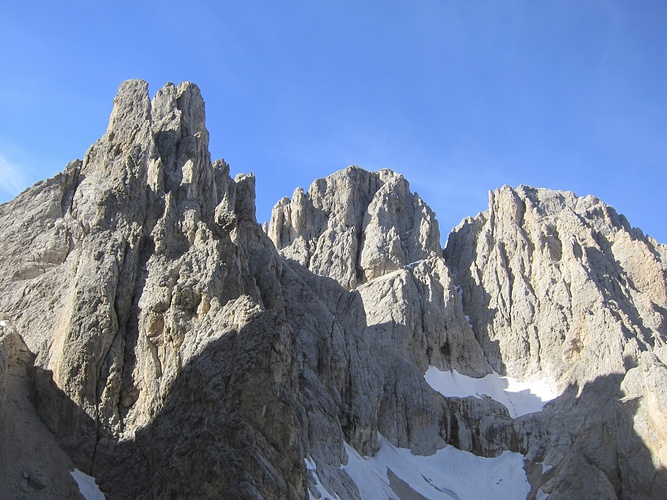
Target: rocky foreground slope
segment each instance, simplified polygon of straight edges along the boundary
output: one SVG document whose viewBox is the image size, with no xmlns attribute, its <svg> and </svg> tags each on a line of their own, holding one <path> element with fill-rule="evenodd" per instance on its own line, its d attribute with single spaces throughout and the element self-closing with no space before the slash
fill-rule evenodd
<svg viewBox="0 0 667 500">
<path fill-rule="evenodd" d="M 489 210 L 455 228 L 443 253 L 436 216 L 402 176 L 386 169 L 374 173 L 350 166 L 277 203 L 267 233 L 256 223 L 253 175 L 230 177 L 228 164 L 210 159 L 203 100 L 195 84 L 166 85 L 150 101 L 145 81 L 127 81 L 120 86 L 106 134 L 64 172 L 29 189 L 0 208 L 0 470 L 0 498 L 75 498 L 78 489 L 68 471 L 75 467 L 95 477 L 108 498 L 322 498 L 467 498 L 443 477 L 463 464 L 478 484 L 491 474 L 476 456 L 514 464 L 511 489 L 501 477 L 485 486 L 488 497 L 611 498 L 660 498 L 667 495 L 667 366 L 667 248 L 642 234 L 601 201 L 543 189 L 503 187 L 491 194 Z M 522 412 L 488 396 L 448 393 L 433 377 L 471 384 L 501 374 L 529 383 L 540 380 L 556 391 L 550 404 Z M 438 463 L 435 473 L 407 473 L 404 464 Z"/>
</svg>

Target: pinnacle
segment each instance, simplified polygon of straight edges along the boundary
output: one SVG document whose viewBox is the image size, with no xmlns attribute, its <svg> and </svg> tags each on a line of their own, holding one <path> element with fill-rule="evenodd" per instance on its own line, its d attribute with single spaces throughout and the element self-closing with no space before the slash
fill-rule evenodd
<svg viewBox="0 0 667 500">
<path fill-rule="evenodd" d="M 132 79 L 122 82 L 114 99 L 114 107 L 110 117 L 107 133 L 107 138 L 116 142 L 122 142 L 133 139 L 135 131 L 146 121 L 157 124 L 157 131 L 154 126 L 154 133 L 160 132 L 166 125 L 165 120 L 171 121 L 178 115 L 179 127 L 184 135 L 192 135 L 199 134 L 206 137 L 206 144 L 208 144 L 208 134 L 205 127 L 205 104 L 199 88 L 196 84 L 186 81 L 181 83 L 176 86 L 171 82 L 166 83 L 156 94 L 151 103 L 149 96 L 148 83 L 140 79 Z"/>
<path fill-rule="evenodd" d="M 116 140 L 113 142 L 126 142 L 132 139 L 137 129 L 141 127 L 145 121 L 150 120 L 150 102 L 148 94 L 148 83 L 142 80 L 127 80 L 120 85 L 119 90 L 114 100 L 114 106 L 110 118 L 107 130 L 107 136 L 109 140 Z"/>
</svg>

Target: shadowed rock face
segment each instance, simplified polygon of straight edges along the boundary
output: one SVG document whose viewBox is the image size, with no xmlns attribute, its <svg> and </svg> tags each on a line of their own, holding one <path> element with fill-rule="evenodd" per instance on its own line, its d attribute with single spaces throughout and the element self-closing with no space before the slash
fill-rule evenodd
<svg viewBox="0 0 667 500">
<path fill-rule="evenodd" d="M 374 173 L 350 166 L 277 203 L 267 235 L 256 223 L 253 175 L 230 177 L 228 164 L 210 159 L 203 98 L 195 84 L 165 85 L 151 101 L 145 81 L 122 83 L 104 136 L 60 174 L 29 189 L 0 208 L 0 314 L 13 334 L 0 334 L 0 430 L 16 415 L 38 414 L 53 435 L 49 480 L 20 485 L 21 471 L 8 471 L 3 492 L 71 491 L 70 463 L 95 476 L 109 498 L 300 498 L 315 493 L 317 481 L 342 498 L 358 498 L 358 487 L 340 466 L 347 461 L 345 442 L 366 456 L 377 452 L 379 433 L 393 444 L 425 455 L 450 444 L 482 456 L 495 456 L 508 449 L 525 454 L 533 488 L 557 498 L 594 497 L 660 498 L 666 494 L 665 404 L 667 312 L 666 247 L 644 236 L 599 200 L 528 187 L 503 188 L 491 194 L 489 211 L 465 221 L 450 235 L 443 259 L 436 216 L 400 175 L 385 169 Z M 479 378 L 495 370 L 519 378 L 546 377 L 565 391 L 543 411 L 512 419 L 505 407 L 487 398 L 445 398 L 428 386 L 423 375 L 430 365 Z M 17 373 L 29 373 L 34 406 L 14 403 L 23 385 L 11 382 Z M 386 482 L 396 490 L 417 494 L 393 471 Z M 317 464 L 317 480 L 304 464 L 305 457 Z M 0 463 L 8 463 L 8 447 L 0 447 Z M 542 462 L 553 467 L 542 475 Z"/>
<path fill-rule="evenodd" d="M 1 309 L 14 320 L 29 349 L 36 354 L 34 381 L 39 413 L 81 470 L 98 474 L 104 488 L 114 497 L 177 490 L 167 480 L 158 492 L 153 482 L 130 472 L 129 461 L 123 461 L 127 443 L 137 443 L 132 452 L 145 459 L 140 471 L 151 471 L 158 463 L 152 457 L 163 457 L 181 428 L 162 431 L 146 450 L 137 432 L 153 426 L 168 404 L 173 388 L 185 369 L 211 344 L 235 332 L 252 330 L 253 318 L 263 312 L 278 317 L 282 308 L 276 290 L 281 263 L 254 219 L 254 177 L 241 175 L 232 180 L 224 161 L 211 163 L 208 152 L 208 134 L 204 125 L 204 103 L 195 84 L 165 85 L 150 102 L 146 82 L 130 81 L 121 85 L 106 134 L 88 151 L 83 161 L 73 162 L 63 174 L 29 189 L 10 204 L 0 207 L 5 233 Z M 227 413 L 244 422 L 244 406 L 255 416 L 252 394 L 267 404 L 260 406 L 261 415 L 281 415 L 282 429 L 296 429 L 296 405 L 272 399 L 276 391 L 295 396 L 297 383 L 290 334 L 278 319 L 262 335 L 261 349 L 248 333 L 248 343 L 229 349 L 234 361 L 218 373 L 235 370 L 257 377 L 257 389 L 237 401 L 204 390 L 199 414 L 193 404 L 192 416 L 201 416 L 217 400 L 223 424 Z M 275 489 L 290 498 L 302 490 L 304 472 L 301 449 L 291 432 L 280 438 L 280 460 L 266 459 L 275 471 L 255 476 L 255 490 L 266 493 Z M 238 449 L 249 449 L 249 443 L 261 442 L 263 425 L 278 426 L 278 418 L 251 425 Z M 217 470 L 212 485 L 222 491 L 238 477 L 229 470 Z M 256 446 L 258 460 L 269 451 Z M 202 478 L 213 473 L 201 469 Z M 250 358 L 244 352 L 257 348 Z"/>
<path fill-rule="evenodd" d="M 460 299 L 441 255 L 439 229 L 435 215 L 416 193 L 410 191 L 408 182 L 400 175 L 386 169 L 374 173 L 352 166 L 313 182 L 307 193 L 297 187 L 291 200 L 284 198 L 274 208 L 268 234 L 283 257 L 319 275 L 331 278 L 345 288 L 354 290 L 361 296 L 368 322 L 380 342 L 405 354 L 424 373 L 430 364 L 443 369 L 455 369 L 463 373 L 479 376 L 489 373 L 489 368 L 460 307 Z"/>
</svg>

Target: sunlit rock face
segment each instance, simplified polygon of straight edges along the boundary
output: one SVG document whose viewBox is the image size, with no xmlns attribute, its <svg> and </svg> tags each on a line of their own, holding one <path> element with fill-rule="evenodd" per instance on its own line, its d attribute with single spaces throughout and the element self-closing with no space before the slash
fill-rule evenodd
<svg viewBox="0 0 667 500">
<path fill-rule="evenodd" d="M 60 174 L 30 188 L 0 210 L 0 444 L 21 435 L 20 444 L 0 448 L 0 497 L 77 496 L 75 477 L 93 476 L 108 498 L 317 498 L 549 496 L 553 498 L 660 498 L 667 495 L 664 465 L 667 460 L 665 393 L 667 317 L 666 248 L 642 234 L 599 200 L 543 189 L 505 187 L 491 193 L 489 210 L 454 229 L 443 255 L 436 216 L 399 173 L 347 167 L 278 202 L 266 231 L 255 222 L 255 177 L 231 172 L 224 160 L 210 161 L 203 97 L 194 83 L 167 84 L 150 99 L 146 82 L 135 80 L 121 84 L 105 135 Z M 43 448 L 44 454 L 15 453 Z"/>
<path fill-rule="evenodd" d="M 281 261 L 254 218 L 254 177 L 241 174 L 232 179 L 225 161 L 210 162 L 203 98 L 195 84 L 166 85 L 150 100 L 146 82 L 132 80 L 121 84 L 105 135 L 90 148 L 82 161 L 72 162 L 63 173 L 31 188 L 0 209 L 3 230 L 0 310 L 10 317 L 36 357 L 32 371 L 37 412 L 81 471 L 94 475 L 111 497 L 145 498 L 175 495 L 210 496 L 218 490 L 241 496 L 266 495 L 275 490 L 286 497 L 298 496 L 305 478 L 294 397 L 298 386 L 292 342 L 278 291 Z"/>
<path fill-rule="evenodd" d="M 592 196 L 580 198 L 571 193 L 522 186 L 515 190 L 506 186 L 489 194 L 489 211 L 463 221 L 449 236 L 445 257 L 456 282 L 461 286 L 464 312 L 470 317 L 476 337 L 493 369 L 504 375 L 545 378 L 561 388 L 577 394 L 576 402 L 555 406 L 551 418 L 563 430 L 551 432 L 554 443 L 571 434 L 577 458 L 562 445 L 564 470 L 570 475 L 589 468 L 586 463 L 603 472 L 616 495 L 658 497 L 665 487 L 664 475 L 641 472 L 664 470 L 664 437 L 665 413 L 656 406 L 656 381 L 667 375 L 665 342 L 667 331 L 667 247 L 645 236 L 612 208 Z M 562 484 L 553 492 L 575 491 L 577 483 L 568 490 Z M 596 400 L 600 411 L 594 410 Z"/>
<path fill-rule="evenodd" d="M 642 353 L 660 346 L 667 330 L 667 286 L 665 278 L 667 255 L 665 247 L 632 228 L 624 217 L 594 197 L 580 198 L 571 193 L 522 186 L 515 190 L 506 186 L 490 194 L 489 210 L 472 219 L 465 219 L 450 235 L 445 253 L 450 268 L 462 285 L 464 308 L 469 315 L 481 344 L 494 369 L 512 375 L 546 372 L 554 381 L 583 383 L 600 375 L 624 371 L 628 365 L 638 365 Z"/>
<path fill-rule="evenodd" d="M 416 193 L 412 193 L 406 178 L 387 169 L 370 173 L 353 165 L 326 178 L 316 179 L 306 193 L 300 187 L 295 190 L 292 199 L 284 198 L 274 207 L 268 234 L 282 255 L 297 262 L 317 274 L 331 277 L 348 289 L 428 257 L 441 254 L 439 228 L 433 212 Z"/>
</svg>

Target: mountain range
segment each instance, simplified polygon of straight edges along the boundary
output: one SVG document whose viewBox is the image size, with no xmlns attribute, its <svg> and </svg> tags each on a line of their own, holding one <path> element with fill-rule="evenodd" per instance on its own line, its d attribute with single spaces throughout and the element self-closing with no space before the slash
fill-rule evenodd
<svg viewBox="0 0 667 500">
<path fill-rule="evenodd" d="M 35 184 L 0 209 L 0 497 L 5 498 L 296 498 L 553 498 L 666 498 L 667 489 L 667 246 L 652 239 L 599 199 L 541 188 L 505 186 L 490 193 L 488 210 L 462 221 L 448 236 L 444 250 L 436 215 L 401 175 L 386 168 L 373 173 L 351 165 L 276 203 L 269 224 L 259 225 L 255 213 L 255 179 L 253 174 L 232 176 L 225 160 L 211 161 L 203 97 L 194 83 L 167 84 L 150 99 L 146 82 L 131 79 L 120 86 L 105 135 L 55 177 Z"/>
</svg>

